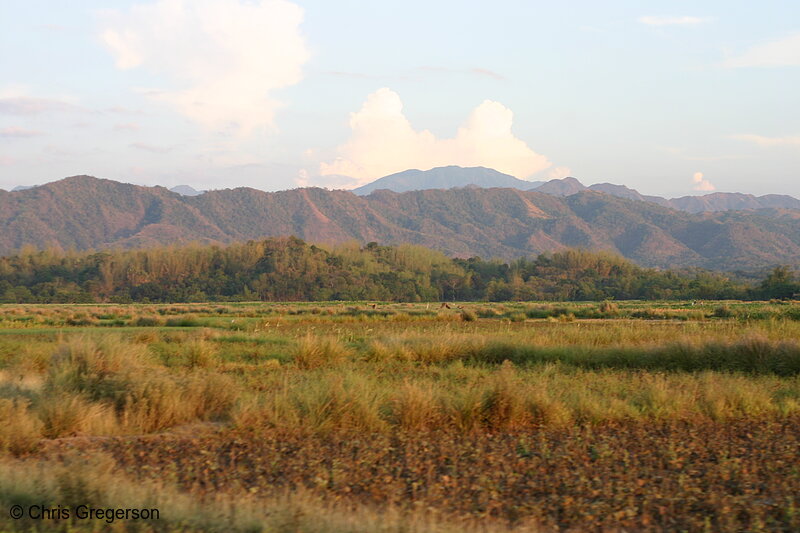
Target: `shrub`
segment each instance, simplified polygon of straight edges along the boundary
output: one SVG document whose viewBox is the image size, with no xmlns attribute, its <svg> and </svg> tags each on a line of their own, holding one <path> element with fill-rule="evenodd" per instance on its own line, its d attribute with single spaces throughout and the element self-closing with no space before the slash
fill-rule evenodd
<svg viewBox="0 0 800 533">
<path fill-rule="evenodd" d="M 730 309 L 727 305 L 722 305 L 715 308 L 713 312 L 713 317 L 718 318 L 730 318 L 735 316 L 734 311 Z"/>
<path fill-rule="evenodd" d="M 157 327 L 162 325 L 163 321 L 159 317 L 153 316 L 140 316 L 131 322 L 131 326 L 142 327 Z"/>
</svg>

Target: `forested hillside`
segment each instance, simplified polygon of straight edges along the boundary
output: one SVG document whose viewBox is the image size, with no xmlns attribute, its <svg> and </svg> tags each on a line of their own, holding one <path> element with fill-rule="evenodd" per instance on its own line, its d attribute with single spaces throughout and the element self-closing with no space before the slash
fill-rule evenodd
<svg viewBox="0 0 800 533">
<path fill-rule="evenodd" d="M 226 247 L 197 245 L 94 253 L 28 250 L 18 255 L 0 258 L 0 303 L 54 302 L 174 302 L 217 300 L 308 301 L 333 300 L 437 301 L 442 300 L 574 300 L 696 298 L 711 299 L 757 297 L 790 297 L 800 290 L 791 270 L 779 267 L 758 287 L 748 288 L 721 275 L 703 271 L 676 272 L 642 268 L 616 255 L 570 250 L 507 262 L 472 259 L 451 259 L 441 253 L 414 245 L 382 246 L 372 242 L 363 247 L 353 242 L 326 249 L 292 237 L 233 244 Z"/>
<path fill-rule="evenodd" d="M 771 210 L 689 214 L 650 203 L 620 198 L 593 191 L 584 191 L 566 197 L 509 188 L 430 190 L 395 193 L 384 190 L 360 197 L 350 192 L 308 188 L 271 193 L 245 188 L 212 191 L 196 196 L 182 196 L 161 187 L 143 187 L 83 176 L 77 176 L 19 192 L 0 192 L 0 254 L 10 254 L 28 244 L 40 249 L 51 244 L 66 250 L 125 248 L 195 242 L 216 244 L 292 235 L 314 243 L 333 244 L 351 241 L 393 244 L 411 243 L 433 248 L 453 257 L 498 257 L 507 260 L 576 247 L 619 254 L 644 266 L 665 268 L 699 267 L 725 271 L 761 269 L 781 264 L 800 265 L 800 211 Z"/>
</svg>

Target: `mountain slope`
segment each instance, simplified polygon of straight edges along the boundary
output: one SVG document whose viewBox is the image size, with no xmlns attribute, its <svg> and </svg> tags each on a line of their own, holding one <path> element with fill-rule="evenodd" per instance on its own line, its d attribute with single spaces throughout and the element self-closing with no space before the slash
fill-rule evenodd
<svg viewBox="0 0 800 533">
<path fill-rule="evenodd" d="M 681 209 L 669 203 L 672 202 L 664 198 L 655 196 L 643 195 L 638 192 L 623 185 L 619 185 L 607 183 L 589 185 L 588 189 L 618 197 L 633 200 L 649 202 L 666 207 L 671 207 L 677 209 Z"/>
<path fill-rule="evenodd" d="M 481 167 L 471 167 L 448 166 L 439 167 L 424 171 L 413 169 L 386 176 L 353 190 L 356 195 L 366 195 L 376 190 L 385 189 L 397 192 L 405 192 L 415 190 L 438 189 L 448 189 L 456 187 L 475 186 L 485 188 L 500 187 L 527 190 L 542 184 L 542 182 L 533 182 L 522 180 L 489 168 Z"/>
<path fill-rule="evenodd" d="M 676 209 L 693 213 L 715 211 L 738 210 L 749 210 L 771 208 L 777 208 L 800 209 L 800 200 L 786 195 L 766 195 L 757 197 L 753 195 L 740 193 L 725 193 L 719 192 L 700 196 L 687 196 L 668 200 L 668 205 Z"/>
<path fill-rule="evenodd" d="M 512 258 L 572 247 L 614 251 L 647 266 L 697 266 L 726 270 L 761 267 L 783 263 L 800 264 L 800 211 L 777 209 L 691 214 L 640 201 L 620 198 L 588 189 L 565 197 L 510 188 L 464 188 L 428 190 L 398 193 L 382 189 L 366 196 L 314 188 L 269 193 L 249 188 L 214 191 L 191 197 L 173 193 L 162 187 L 141 187 L 81 175 L 20 192 L 0 192 L 0 253 L 7 254 L 29 243 L 40 248 L 52 243 L 68 248 L 138 247 L 166 243 L 243 241 L 265 237 L 292 235 L 317 243 L 339 243 L 348 241 L 422 244 L 458 257 L 474 256 Z"/>
<path fill-rule="evenodd" d="M 622 185 L 607 183 L 593 184 L 587 188 L 575 178 L 568 177 L 561 179 L 554 179 L 542 185 L 531 189 L 536 191 L 559 196 L 569 196 L 585 190 L 591 190 L 622 198 L 652 203 L 691 213 L 697 213 L 736 210 L 752 210 L 773 208 L 780 209 L 800 209 L 800 200 L 787 195 L 773 195 L 755 196 L 750 194 L 717 192 L 699 196 L 690 196 L 668 199 L 656 196 L 644 195 L 635 190 Z"/>
</svg>

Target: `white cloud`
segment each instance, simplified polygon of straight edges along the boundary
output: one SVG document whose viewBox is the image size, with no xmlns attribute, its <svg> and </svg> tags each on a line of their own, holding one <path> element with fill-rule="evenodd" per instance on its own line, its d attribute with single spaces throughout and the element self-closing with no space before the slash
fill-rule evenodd
<svg viewBox="0 0 800 533">
<path fill-rule="evenodd" d="M 729 58 L 723 62 L 723 66 L 729 68 L 764 67 L 800 66 L 800 33 L 781 39 L 754 46 L 738 57 Z"/>
<path fill-rule="evenodd" d="M 316 176 L 312 177 L 306 169 L 300 169 L 295 180 L 296 187 L 319 187 L 331 190 L 345 190 L 355 188 L 361 183 L 352 177 L 334 174 L 322 176 Z"/>
<path fill-rule="evenodd" d="M 558 179 L 562 179 L 572 175 L 572 170 L 568 167 L 563 166 L 559 166 L 553 168 L 547 172 L 545 176 L 547 180 Z"/>
<path fill-rule="evenodd" d="M 245 135 L 256 128 L 272 126 L 275 112 L 281 104 L 268 94 L 272 91 L 298 83 L 302 77 L 301 67 L 307 61 L 309 54 L 299 28 L 303 18 L 303 9 L 287 0 L 263 0 L 252 2 L 241 0 L 159 0 L 153 3 L 136 5 L 126 12 L 107 11 L 102 14 L 103 26 L 100 37 L 113 56 L 119 69 L 142 67 L 170 78 L 179 88 L 150 91 L 150 97 L 168 103 L 190 119 L 212 128 L 232 128 Z"/>
<path fill-rule="evenodd" d="M 687 26 L 688 25 L 695 25 L 710 21 L 708 18 L 689 16 L 643 16 L 638 19 L 639 22 L 647 25 L 656 26 L 681 25 Z"/>
<path fill-rule="evenodd" d="M 768 137 L 752 134 L 731 135 L 731 138 L 753 143 L 763 147 L 786 146 L 800 146 L 800 136 L 776 137 Z"/>
<path fill-rule="evenodd" d="M 296 184 L 301 188 L 309 186 L 310 180 L 308 171 L 305 169 L 299 169 L 297 177 L 295 180 Z"/>
<path fill-rule="evenodd" d="M 697 191 L 701 191 L 708 192 L 713 191 L 717 188 L 713 184 L 704 178 L 704 174 L 701 172 L 695 172 L 692 180 L 694 184 L 693 189 Z"/>
<path fill-rule="evenodd" d="M 361 184 L 392 173 L 412 168 L 427 169 L 444 165 L 486 166 L 521 178 L 525 178 L 551 166 L 551 162 L 544 156 L 536 153 L 512 133 L 513 112 L 497 102 L 487 100 L 474 109 L 453 139 L 438 139 L 428 130 L 416 131 L 403 113 L 403 105 L 398 94 L 387 88 L 383 88 L 369 95 L 359 111 L 350 115 L 351 138 L 337 149 L 338 156 L 333 162 L 320 164 L 320 174 L 352 176 Z"/>
</svg>

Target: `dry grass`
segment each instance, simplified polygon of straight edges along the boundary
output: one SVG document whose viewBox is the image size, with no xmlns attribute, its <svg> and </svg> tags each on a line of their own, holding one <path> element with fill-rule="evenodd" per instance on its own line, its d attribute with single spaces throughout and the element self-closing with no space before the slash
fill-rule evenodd
<svg viewBox="0 0 800 533">
<path fill-rule="evenodd" d="M 35 450 L 42 435 L 42 424 L 36 417 L 31 415 L 28 402 L 23 399 L 0 399 L 0 419 L 2 423 L 0 427 L 0 452 L 9 452 L 15 455 L 26 453 Z"/>
<path fill-rule="evenodd" d="M 335 366 L 344 362 L 352 355 L 352 352 L 336 338 L 330 337 L 320 337 L 309 333 L 298 341 L 297 346 L 293 354 L 293 360 L 298 368 L 305 370 Z"/>
<path fill-rule="evenodd" d="M 741 321 L 742 313 L 786 314 L 784 306 L 729 305 L 730 316 L 712 316 L 718 304 L 699 310 L 674 304 L 648 307 L 609 303 L 564 306 L 486 305 L 440 312 L 409 304 L 376 311 L 366 306 L 241 305 L 17 307 L 0 317 L 2 325 L 14 324 L 0 335 L 0 420 L 0 452 L 23 457 L 49 447 L 49 439 L 80 436 L 121 436 L 130 440 L 208 421 L 233 450 L 242 434 L 256 440 L 280 435 L 298 445 L 316 438 L 329 439 L 332 457 L 344 442 L 419 438 L 420 445 L 448 434 L 457 440 L 549 433 L 556 441 L 613 427 L 687 427 L 725 427 L 754 422 L 791 426 L 800 416 L 800 322 L 783 319 Z M 406 500 L 396 522 L 379 520 L 368 505 L 382 478 L 376 477 L 372 485 L 356 486 L 355 522 L 315 496 L 305 502 L 294 487 L 291 500 L 234 498 L 233 489 L 220 500 L 207 499 L 209 514 L 194 522 L 167 521 L 165 527 L 139 524 L 145 530 L 222 530 L 232 501 L 255 506 L 255 530 L 300 531 L 412 531 L 417 519 L 420 531 L 467 529 L 450 514 L 440 523 L 431 512 L 410 513 Z M 402 490 L 400 473 L 385 473 L 406 497 L 435 500 L 433 493 L 423 492 L 451 474 L 432 470 Z M 78 327 L 62 331 L 34 329 L 50 321 L 59 327 L 68 320 L 106 324 L 127 321 L 132 329 Z M 306 478 L 304 484 L 327 486 L 339 467 L 329 456 L 319 456 L 320 474 Z M 168 505 L 203 513 L 181 499 L 180 488 L 161 486 Z M 205 471 L 166 471 L 162 474 L 205 484 L 215 467 Z M 491 500 L 466 513 L 491 530 Z M 30 470 L 52 494 L 28 487 L 32 494 L 57 501 L 61 488 Z M 14 494 L 4 476 L 18 480 L 20 464 L 9 463 L 0 480 L 4 495 Z M 91 466 L 97 484 L 127 483 Z M 471 482 L 492 475 L 490 457 Z M 536 445 L 519 443 L 519 457 L 529 457 Z M 602 461 L 604 450 L 588 450 L 588 461 Z M 439 495 L 455 489 L 442 480 Z M 551 453 L 561 469 L 558 452 L 543 449 L 536 453 Z M 578 447 L 569 461 L 582 460 Z M 268 476 L 277 466 L 271 465 L 259 475 Z M 488 495 L 505 488 L 486 486 Z M 520 465 L 511 460 L 506 467 L 512 471 Z M 265 519 L 263 504 L 274 509 Z M 598 313 L 619 318 L 597 320 Z M 247 531 L 250 518 L 238 523 Z M 390 504 L 379 512 L 394 513 Z M 681 319 L 655 319 L 672 314 Z M 354 458 L 353 469 L 364 466 Z"/>
</svg>

